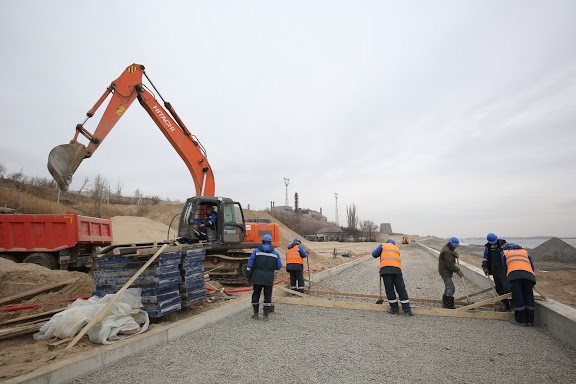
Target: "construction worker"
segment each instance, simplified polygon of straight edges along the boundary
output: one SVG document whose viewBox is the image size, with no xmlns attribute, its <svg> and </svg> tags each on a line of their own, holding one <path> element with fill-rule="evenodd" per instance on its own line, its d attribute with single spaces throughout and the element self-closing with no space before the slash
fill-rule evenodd
<svg viewBox="0 0 576 384">
<path fill-rule="evenodd" d="M 443 280 L 445 288 L 442 299 L 442 308 L 455 309 L 454 300 L 455 286 L 452 279 L 454 273 L 458 274 L 458 276 L 463 277 L 463 273 L 457 265 L 456 260 L 459 256 L 455 249 L 459 247 L 459 239 L 455 237 L 451 237 L 441 250 L 439 256 L 438 271 Z"/>
<path fill-rule="evenodd" d="M 303 274 L 304 264 L 304 259 L 309 255 L 302 246 L 300 238 L 296 237 L 291 244 L 288 245 L 286 257 L 286 270 L 290 275 L 290 286 L 292 290 L 304 293 L 304 278 Z"/>
<path fill-rule="evenodd" d="M 274 271 L 282 269 L 282 264 L 280 254 L 274 248 L 272 244 L 272 237 L 267 234 L 262 237 L 262 244 L 257 247 L 252 253 L 248 261 L 246 275 L 253 285 L 252 303 L 253 309 L 253 319 L 259 319 L 259 303 L 262 290 L 264 291 L 263 321 L 268 321 L 268 313 L 273 312 L 272 297 L 272 292 L 274 281 Z"/>
<path fill-rule="evenodd" d="M 386 243 L 381 244 L 371 253 L 374 258 L 380 257 L 380 275 L 382 278 L 390 308 L 387 312 L 391 314 L 399 314 L 399 307 L 396 292 L 399 296 L 403 311 L 406 316 L 413 316 L 411 309 L 409 300 L 402 274 L 401 255 L 400 249 L 396 246 L 394 240 L 388 239 Z"/>
<path fill-rule="evenodd" d="M 505 260 L 502 248 L 506 241 L 497 237 L 494 233 L 489 233 L 487 236 L 487 241 L 484 252 L 482 264 L 482 268 L 486 276 L 493 275 L 496 292 L 500 295 L 510 293 L 510 289 L 506 275 L 506 265 L 504 261 Z M 504 305 L 506 311 L 512 310 L 510 298 L 501 300 Z"/>
<path fill-rule="evenodd" d="M 533 293 L 533 287 L 536 283 L 534 263 L 528 252 L 520 246 L 513 243 L 510 243 L 503 246 L 504 250 L 505 263 L 507 268 L 507 276 L 512 295 L 513 307 L 515 319 L 514 323 L 522 326 L 533 325 L 534 319 L 534 307 L 535 305 Z"/>
</svg>

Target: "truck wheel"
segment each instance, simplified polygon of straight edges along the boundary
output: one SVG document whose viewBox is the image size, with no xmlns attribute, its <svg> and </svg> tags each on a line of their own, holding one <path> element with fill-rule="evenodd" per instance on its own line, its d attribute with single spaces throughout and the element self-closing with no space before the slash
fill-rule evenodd
<svg viewBox="0 0 576 384">
<path fill-rule="evenodd" d="M 59 268 L 58 261 L 55 255 L 46 253 L 33 253 L 24 258 L 23 263 L 28 263 L 35 264 L 54 270 Z"/>
</svg>

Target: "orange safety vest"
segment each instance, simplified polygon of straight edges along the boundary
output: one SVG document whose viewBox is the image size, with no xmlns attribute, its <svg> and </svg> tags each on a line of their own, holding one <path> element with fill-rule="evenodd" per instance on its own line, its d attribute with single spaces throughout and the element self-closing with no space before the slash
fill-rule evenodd
<svg viewBox="0 0 576 384">
<path fill-rule="evenodd" d="M 382 246 L 382 251 L 380 257 L 380 268 L 390 266 L 395 267 L 402 268 L 401 263 L 400 255 L 400 251 L 398 247 L 390 243 L 383 243 Z"/>
<path fill-rule="evenodd" d="M 532 268 L 527 251 L 523 249 L 518 249 L 514 250 L 505 250 L 504 253 L 506 259 L 507 269 L 507 277 L 510 273 L 510 272 L 519 270 L 526 271 L 532 273 L 535 277 L 535 274 Z"/>
<path fill-rule="evenodd" d="M 296 264 L 304 264 L 303 259 L 300 254 L 298 245 L 296 245 L 291 248 L 287 250 L 286 259 L 286 263 L 289 264 L 293 263 Z"/>
</svg>

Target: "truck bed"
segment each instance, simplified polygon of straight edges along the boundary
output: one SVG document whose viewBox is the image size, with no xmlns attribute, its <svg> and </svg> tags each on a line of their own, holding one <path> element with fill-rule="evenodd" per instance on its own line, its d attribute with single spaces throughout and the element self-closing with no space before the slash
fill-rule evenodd
<svg viewBox="0 0 576 384">
<path fill-rule="evenodd" d="M 101 245 L 101 246 L 110 245 L 113 241 L 111 220 L 78 215 L 74 212 L 69 212 L 59 215 L 33 214 L 0 214 L 0 252 L 42 252 L 57 251 L 84 244 Z"/>
</svg>

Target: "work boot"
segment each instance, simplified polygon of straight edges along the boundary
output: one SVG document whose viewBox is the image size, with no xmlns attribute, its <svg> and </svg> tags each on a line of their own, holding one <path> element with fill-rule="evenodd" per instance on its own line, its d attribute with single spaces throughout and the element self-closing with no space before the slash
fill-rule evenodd
<svg viewBox="0 0 576 384">
<path fill-rule="evenodd" d="M 442 300 L 442 308 L 447 308 L 445 309 L 449 308 L 449 297 L 447 295 L 443 295 Z"/>
<path fill-rule="evenodd" d="M 386 313 L 393 314 L 398 314 L 399 312 L 399 308 L 398 303 L 391 303 L 390 305 L 390 309 L 386 311 L 388 312 Z"/>
<path fill-rule="evenodd" d="M 413 312 L 410 310 L 404 312 L 404 316 L 414 316 Z"/>
<path fill-rule="evenodd" d="M 252 304 L 253 308 L 253 312 L 252 319 L 258 320 L 259 318 L 259 303 L 254 303 Z"/>
<path fill-rule="evenodd" d="M 505 299 L 501 301 L 503 302 L 505 309 L 505 311 L 511 311 L 510 299 L 509 301 L 509 299 Z"/>
<path fill-rule="evenodd" d="M 448 303 L 448 307 L 446 308 L 451 309 L 455 309 L 454 302 L 454 298 L 455 297 L 451 296 L 446 297 L 448 298 L 447 303 Z"/>
<path fill-rule="evenodd" d="M 263 308 L 263 321 L 268 321 L 268 316 L 270 312 L 271 306 L 269 306 L 265 305 Z"/>
<path fill-rule="evenodd" d="M 271 303 L 269 313 L 274 313 L 275 306 L 276 305 L 272 304 Z"/>
</svg>

